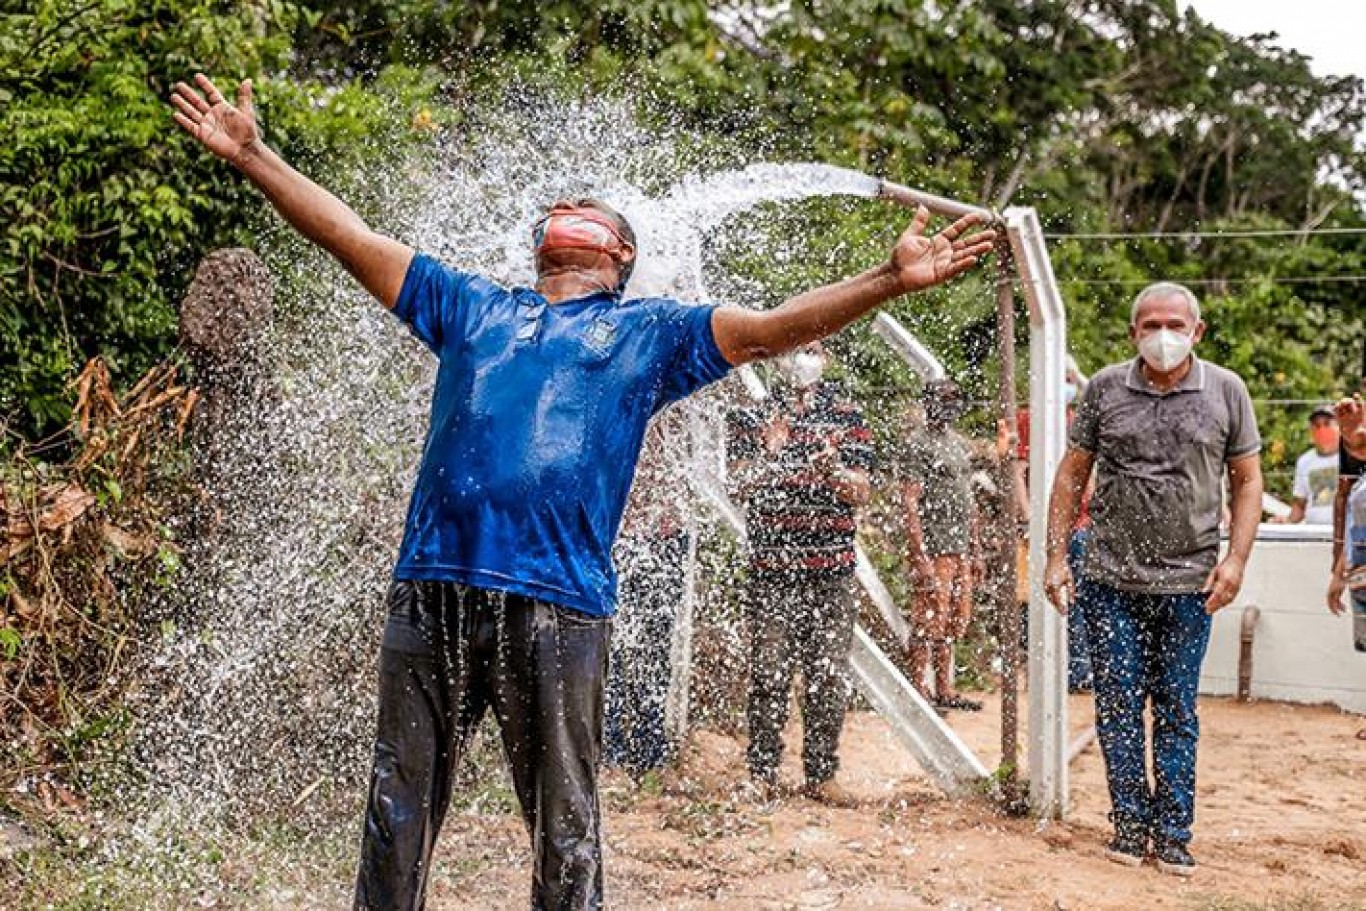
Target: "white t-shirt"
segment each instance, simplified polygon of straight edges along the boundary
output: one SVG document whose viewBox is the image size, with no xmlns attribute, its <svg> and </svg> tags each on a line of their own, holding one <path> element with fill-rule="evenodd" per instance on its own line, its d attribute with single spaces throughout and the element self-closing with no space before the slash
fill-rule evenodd
<svg viewBox="0 0 1366 911">
<path fill-rule="evenodd" d="M 1336 493 L 1339 469 L 1338 456 L 1336 452 L 1325 455 L 1320 455 L 1316 449 L 1311 449 L 1300 456 L 1297 461 L 1293 486 L 1293 496 L 1306 502 L 1305 522 L 1311 524 L 1331 524 L 1333 520 L 1333 504 Z"/>
</svg>

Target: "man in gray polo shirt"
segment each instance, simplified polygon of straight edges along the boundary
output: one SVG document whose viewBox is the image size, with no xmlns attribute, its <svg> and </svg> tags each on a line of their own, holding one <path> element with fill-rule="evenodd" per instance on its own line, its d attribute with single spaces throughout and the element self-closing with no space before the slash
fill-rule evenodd
<svg viewBox="0 0 1366 911">
<path fill-rule="evenodd" d="M 1140 356 L 1097 373 L 1086 390 L 1071 429 L 1069 450 L 1059 466 L 1050 502 L 1046 591 L 1064 613 L 1075 599 L 1085 613 L 1092 653 L 1098 734 L 1106 764 L 1115 833 L 1106 856 L 1130 866 L 1144 862 L 1151 842 L 1160 870 L 1189 876 L 1196 866 L 1187 849 L 1193 821 L 1198 724 L 1195 696 L 1213 614 L 1236 597 L 1261 513 L 1260 439 L 1248 391 L 1237 374 L 1194 357 L 1190 350 L 1205 334 L 1197 298 L 1186 287 L 1164 282 L 1147 287 L 1133 302 L 1130 333 Z M 1091 505 L 1093 541 L 1075 585 L 1065 555 L 1081 494 L 1094 466 L 1097 480 Z M 1226 469 L 1232 516 L 1227 554 L 1219 560 L 1220 522 Z M 1144 706 L 1152 702 L 1154 768 L 1151 788 L 1146 767 Z"/>
</svg>

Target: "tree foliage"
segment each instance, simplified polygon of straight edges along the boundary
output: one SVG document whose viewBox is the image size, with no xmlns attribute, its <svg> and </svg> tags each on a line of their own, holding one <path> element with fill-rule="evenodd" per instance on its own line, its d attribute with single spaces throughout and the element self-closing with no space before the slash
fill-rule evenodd
<svg viewBox="0 0 1366 911">
<path fill-rule="evenodd" d="M 165 355 L 175 338 L 175 304 L 203 252 L 244 238 L 260 206 L 259 197 L 173 127 L 165 100 L 174 81 L 197 71 L 263 75 L 263 106 L 271 105 L 271 74 L 286 66 L 295 31 L 318 21 L 308 10 L 277 0 L 237 3 L 190 0 L 43 0 L 0 18 L 0 182 L 0 420 L 27 437 L 54 431 L 70 416 L 67 386 L 86 359 L 100 354 L 120 379 L 136 378 Z M 278 83 L 281 117 L 270 123 L 272 141 L 297 150 L 354 148 L 356 137 L 391 132 L 394 119 L 379 90 L 363 89 L 334 95 L 315 80 Z"/>
</svg>

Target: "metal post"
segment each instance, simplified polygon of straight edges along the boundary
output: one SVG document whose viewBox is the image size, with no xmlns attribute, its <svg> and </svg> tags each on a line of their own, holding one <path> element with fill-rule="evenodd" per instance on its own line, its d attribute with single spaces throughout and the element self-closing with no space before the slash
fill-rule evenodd
<svg viewBox="0 0 1366 911">
<path fill-rule="evenodd" d="M 1097 730 L 1095 726 L 1089 726 L 1071 742 L 1068 749 L 1067 760 L 1069 765 L 1075 762 L 1097 739 Z"/>
<path fill-rule="evenodd" d="M 1238 701 L 1245 703 L 1250 701 L 1251 695 L 1250 691 L 1253 671 L 1254 644 L 1256 627 L 1260 617 L 1260 608 L 1252 603 L 1244 608 L 1240 621 L 1240 649 L 1238 667 Z"/>
<path fill-rule="evenodd" d="M 920 377 L 925 382 L 945 379 L 946 371 L 941 361 L 894 317 L 884 311 L 878 313 L 871 323 L 872 331 L 886 342 Z"/>
<path fill-rule="evenodd" d="M 1012 208 L 1006 212 L 1008 234 L 1018 274 L 1030 310 L 1030 562 L 1029 657 L 1030 739 L 1029 762 L 1030 801 L 1033 812 L 1044 817 L 1060 817 L 1066 812 L 1068 795 L 1067 642 L 1065 619 L 1047 602 L 1042 582 L 1046 556 L 1047 506 L 1055 472 L 1062 457 L 1065 438 L 1065 417 L 1062 393 L 1066 347 L 1065 313 L 1036 212 L 1029 208 Z"/>
<path fill-rule="evenodd" d="M 1019 780 L 1019 681 L 1021 626 L 1020 610 L 1016 595 L 1017 578 L 1015 557 L 1019 541 L 1015 511 L 1017 481 L 1014 466 L 1015 452 L 1008 452 L 999 464 L 997 483 L 1005 506 L 1004 551 L 1006 559 L 997 576 L 998 594 L 998 637 L 1001 665 L 1001 797 L 1006 806 L 1011 809 L 1022 807 L 1023 797 Z M 997 343 L 1000 372 L 998 392 L 998 412 L 1013 433 L 1017 420 L 1016 398 L 1015 319 L 1014 277 L 1009 245 L 1003 240 L 996 248 Z"/>
</svg>

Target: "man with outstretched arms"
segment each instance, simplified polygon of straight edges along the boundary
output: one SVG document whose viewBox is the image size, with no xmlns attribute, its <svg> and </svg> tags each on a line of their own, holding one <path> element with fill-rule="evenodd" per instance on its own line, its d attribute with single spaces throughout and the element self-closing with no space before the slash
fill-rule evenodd
<svg viewBox="0 0 1366 911">
<path fill-rule="evenodd" d="M 253 112 L 251 81 L 242 82 L 232 105 L 204 75 L 195 75 L 196 88 L 179 82 L 171 99 L 176 123 L 254 183 L 286 221 L 333 256 L 439 358 L 430 424 L 391 588 L 380 665 L 378 728 L 355 900 L 357 909 L 414 909 L 422 907 L 431 854 L 447 805 L 452 774 L 482 715 L 493 709 L 534 851 L 532 908 L 598 908 L 603 902 L 596 771 L 601 747 L 603 682 L 616 584 L 610 554 L 647 423 L 657 410 L 723 376 L 735 365 L 785 352 L 834 332 L 896 296 L 937 285 L 969 269 L 992 248 L 992 232 L 967 233 L 977 219 L 963 218 L 935 236 L 923 236 L 930 214 L 921 208 L 885 263 L 849 279 L 799 295 L 770 311 L 686 305 L 669 299 L 621 299 L 637 253 L 631 226 L 607 204 L 591 199 L 557 200 L 534 226 L 535 286 L 507 288 L 451 268 L 371 229 L 345 204 L 291 167 L 262 142 Z"/>
</svg>

